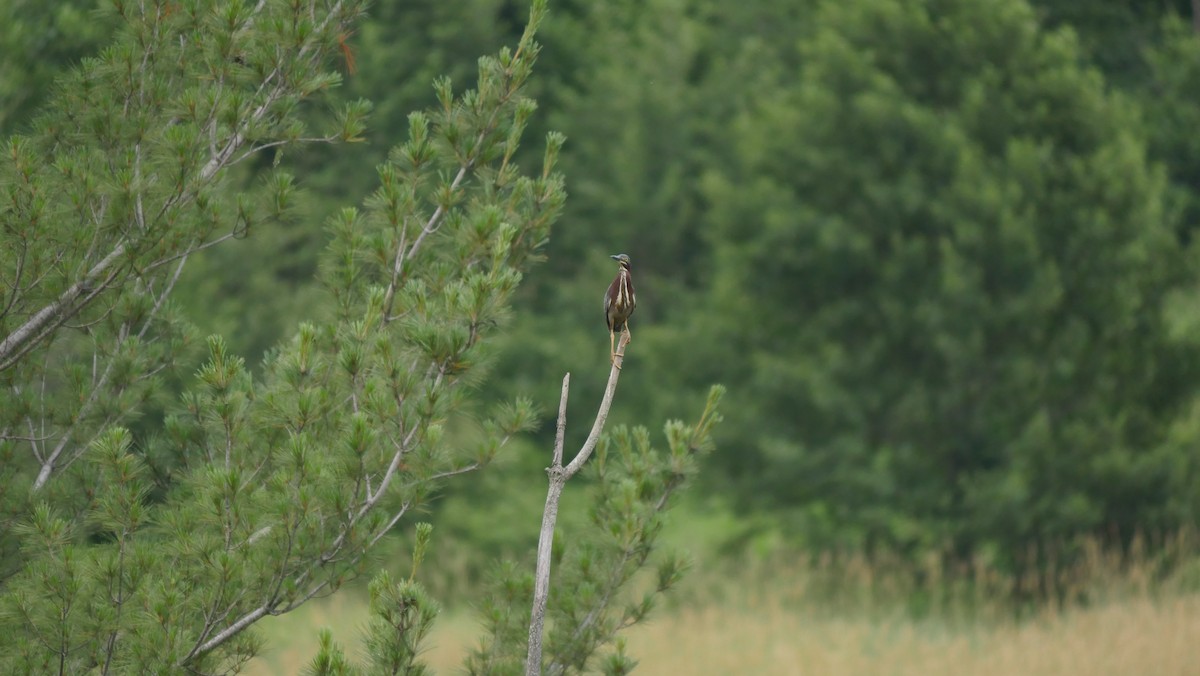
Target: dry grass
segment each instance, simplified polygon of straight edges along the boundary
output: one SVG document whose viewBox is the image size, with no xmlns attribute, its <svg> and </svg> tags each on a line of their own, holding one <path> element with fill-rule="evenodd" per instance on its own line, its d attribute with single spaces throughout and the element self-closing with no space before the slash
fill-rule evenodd
<svg viewBox="0 0 1200 676">
<path fill-rule="evenodd" d="M 1066 674 L 1193 674 L 1200 663 L 1200 594 L 1155 600 L 1146 595 L 1093 608 L 1061 613 L 1046 613 L 1024 622 L 997 622 L 951 625 L 942 620 L 915 621 L 903 618 L 838 617 L 787 608 L 772 602 L 754 606 L 708 603 L 665 610 L 649 623 L 630 631 L 628 653 L 640 661 L 639 672 L 646 674 L 895 674 L 1049 675 Z M 345 595 L 316 603 L 301 614 L 282 618 L 265 628 L 272 650 L 252 664 L 251 674 L 296 674 L 313 655 L 317 628 L 329 625 L 352 655 L 357 650 L 355 639 L 366 606 L 360 599 Z M 427 661 L 438 673 L 454 673 L 477 636 L 475 621 L 461 614 L 442 618 L 428 648 Z"/>
<path fill-rule="evenodd" d="M 802 556 L 765 561 L 759 557 L 734 565 L 727 561 L 702 562 L 650 621 L 629 631 L 627 653 L 639 661 L 642 674 L 808 674 L 955 675 L 1194 674 L 1200 661 L 1200 558 L 1190 535 L 1156 543 L 1152 557 L 1137 543 L 1127 558 L 1106 554 L 1096 545 L 1085 546 L 1073 565 L 1061 567 L 1054 576 L 1009 578 L 980 560 L 946 571 L 935 556 L 917 570 L 885 558 Z M 367 605 L 363 595 L 347 591 L 261 625 L 268 651 L 251 663 L 248 674 L 298 674 L 315 654 L 318 629 L 328 626 L 351 657 L 359 657 L 359 629 L 366 619 Z M 469 649 L 479 642 L 479 625 L 466 613 L 450 613 L 440 618 L 427 645 L 426 661 L 437 673 L 457 673 Z M 1066 601 L 1060 610 L 1050 606 L 1016 621 L 1009 599 L 1034 589 Z"/>
<path fill-rule="evenodd" d="M 254 676 L 293 676 L 300 673 L 316 653 L 318 632 L 322 628 L 330 628 L 335 639 L 351 658 L 361 659 L 361 628 L 367 620 L 368 605 L 364 594 L 348 591 L 329 598 L 313 601 L 291 614 L 262 622 L 260 628 L 267 641 L 266 647 L 260 656 L 251 662 L 244 673 Z M 438 673 L 451 674 L 462 663 L 478 632 L 475 620 L 464 614 L 449 614 L 439 618 L 432 635 L 426 643 L 425 661 Z"/>
<path fill-rule="evenodd" d="M 954 627 L 932 621 L 821 618 L 780 608 L 732 609 L 712 606 L 684 609 L 631 632 L 628 653 L 640 659 L 640 671 L 647 674 L 689 673 L 718 675 L 752 673 L 766 675 L 812 674 L 1014 675 L 1193 674 L 1200 663 L 1200 595 L 1155 602 L 1143 597 L 1105 607 L 1044 616 L 1018 624 Z"/>
</svg>

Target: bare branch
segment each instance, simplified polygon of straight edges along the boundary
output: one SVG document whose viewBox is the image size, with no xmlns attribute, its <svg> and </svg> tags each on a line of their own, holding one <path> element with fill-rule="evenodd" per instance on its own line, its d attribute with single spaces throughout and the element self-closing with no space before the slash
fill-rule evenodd
<svg viewBox="0 0 1200 676">
<path fill-rule="evenodd" d="M 561 467 L 562 461 L 565 436 L 566 418 L 566 408 L 568 396 L 570 372 L 568 372 L 564 377 L 560 399 L 560 405 L 556 428 L 556 433 L 553 452 L 553 466 Z"/>
<path fill-rule="evenodd" d="M 565 435 L 566 413 L 569 385 L 569 372 L 564 378 L 561 395 L 552 465 L 547 470 L 549 484 L 539 539 L 535 579 L 534 595 L 528 640 L 525 672 L 527 676 L 539 676 L 541 672 L 542 646 L 546 608 L 548 599 L 554 530 L 558 512 L 560 498 L 566 482 L 582 468 L 596 447 L 610 410 L 629 336 L 627 332 L 623 332 L 599 409 L 590 433 L 579 452 L 567 467 L 562 467 L 563 448 Z"/>
<path fill-rule="evenodd" d="M 623 361 L 624 352 L 629 342 L 629 335 L 626 331 L 621 337 L 601 404 L 592 428 L 580 451 L 565 469 L 567 480 L 580 471 L 592 453 L 599 439 L 608 416 Z"/>
<path fill-rule="evenodd" d="M 547 470 L 549 477 L 549 485 L 538 545 L 533 604 L 527 645 L 526 674 L 536 675 L 540 673 L 545 615 L 548 598 L 553 532 L 557 516 L 559 502 L 565 483 L 561 462 L 563 453 L 570 374 L 566 373 L 563 379 L 552 464 Z"/>
</svg>

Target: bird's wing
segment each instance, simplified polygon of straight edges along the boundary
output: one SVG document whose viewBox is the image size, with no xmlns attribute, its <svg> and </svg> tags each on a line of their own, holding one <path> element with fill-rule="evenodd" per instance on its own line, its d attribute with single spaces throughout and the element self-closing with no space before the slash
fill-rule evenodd
<svg viewBox="0 0 1200 676">
<path fill-rule="evenodd" d="M 606 291 L 604 298 L 604 305 L 605 313 L 607 314 L 612 303 L 612 299 L 616 296 L 616 292 L 619 282 L 619 277 L 614 280 Z"/>
</svg>

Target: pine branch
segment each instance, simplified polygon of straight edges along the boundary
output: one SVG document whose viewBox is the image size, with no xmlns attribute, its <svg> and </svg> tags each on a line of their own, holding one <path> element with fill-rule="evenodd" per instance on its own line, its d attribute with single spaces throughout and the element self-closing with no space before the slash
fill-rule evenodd
<svg viewBox="0 0 1200 676">
<path fill-rule="evenodd" d="M 123 257 L 126 251 L 125 242 L 120 242 L 102 259 L 93 266 L 83 277 L 60 294 L 58 298 L 38 311 L 25 322 L 14 330 L 0 342 L 0 371 L 12 368 L 31 350 L 78 311 L 84 305 L 80 301 L 94 299 L 100 278 Z"/>
<path fill-rule="evenodd" d="M 228 131 L 219 113 L 224 105 L 226 88 L 223 78 L 217 81 L 216 91 L 198 134 L 211 137 L 211 154 L 204 165 L 177 180 L 175 188 L 153 207 L 149 189 L 154 172 L 146 169 L 149 150 L 140 138 L 131 145 L 130 178 L 132 206 L 128 225 L 117 231 L 123 233 L 106 253 L 54 299 L 38 309 L 28 308 L 29 316 L 0 340 L 0 372 L 17 367 L 31 352 L 51 342 L 62 327 L 77 328 L 69 323 L 99 299 L 120 292 L 135 274 L 141 283 L 153 285 L 151 274 L 166 264 L 177 264 L 138 336 L 140 340 L 170 294 L 190 255 L 235 237 L 237 232 L 211 238 L 211 230 L 184 239 L 182 247 L 153 259 L 139 260 L 147 252 L 157 253 L 160 246 L 179 234 L 175 229 L 176 210 L 196 201 L 228 167 L 266 148 L 292 141 L 258 142 L 239 154 L 247 142 L 249 131 L 269 118 L 285 98 L 304 95 L 278 65 L 262 78 L 255 92 Z M 88 443 L 75 443 L 78 428 L 84 424 L 100 429 L 119 420 L 120 416 L 94 421 L 87 418 L 107 385 L 114 353 L 99 380 L 94 381 L 51 452 L 36 458 L 38 468 L 31 490 L 39 492 L 53 476 L 87 451 Z M 152 116 L 166 114 L 162 103 L 147 100 L 148 80 L 156 75 L 158 53 L 170 40 L 161 15 L 140 17 L 151 27 L 122 103 L 127 116 L 133 108 Z M 323 32 L 335 21 L 344 21 L 344 0 L 323 11 L 317 30 L 306 35 L 297 46 L 293 63 L 304 70 L 315 69 L 325 54 L 318 46 Z M 71 269 L 62 250 L 56 254 L 64 264 L 45 265 L 40 277 L 23 286 L 18 283 L 25 274 L 25 255 L 18 258 L 12 290 L 5 300 L 5 315 L 19 309 L 54 269 Z M 81 260 L 87 262 L 102 253 L 108 239 L 100 234 L 112 227 L 104 222 L 109 198 L 104 193 L 93 197 L 100 205 L 90 207 L 92 238 Z M 252 29 L 268 3 L 260 0 L 234 33 L 239 36 Z M 108 153 L 106 165 L 108 174 L 119 177 L 122 168 L 116 162 L 117 153 Z M 178 124 L 178 119 L 167 120 L 166 129 Z M 106 318 L 110 308 L 96 322 Z M 29 242 L 22 240 L 23 252 Z"/>
</svg>

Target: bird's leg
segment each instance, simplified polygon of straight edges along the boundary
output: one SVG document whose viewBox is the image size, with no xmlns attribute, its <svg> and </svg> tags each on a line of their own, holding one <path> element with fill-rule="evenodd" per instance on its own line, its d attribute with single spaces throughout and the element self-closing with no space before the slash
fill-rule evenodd
<svg viewBox="0 0 1200 676">
<path fill-rule="evenodd" d="M 617 355 L 616 348 L 614 343 L 615 339 L 615 332 L 610 330 L 610 360 L 611 364 L 619 370 L 622 367 L 616 362 Z"/>
<path fill-rule="evenodd" d="M 624 328 L 626 335 L 625 344 L 627 345 L 632 342 L 632 335 L 630 326 L 632 325 L 627 321 Z"/>
</svg>

